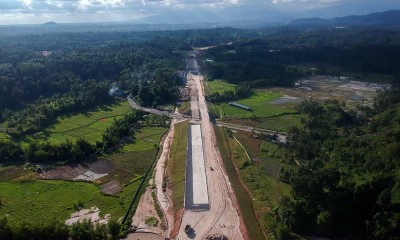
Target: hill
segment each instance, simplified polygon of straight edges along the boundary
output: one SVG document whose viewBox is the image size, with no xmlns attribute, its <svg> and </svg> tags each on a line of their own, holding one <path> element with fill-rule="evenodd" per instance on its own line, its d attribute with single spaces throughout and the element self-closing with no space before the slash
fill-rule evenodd
<svg viewBox="0 0 400 240">
<path fill-rule="evenodd" d="M 296 19 L 289 23 L 292 25 L 378 25 L 395 26 L 400 23 L 400 10 L 391 10 L 389 11 L 373 13 L 365 15 L 354 15 L 342 17 L 333 18 L 329 19 L 316 18 L 312 18 Z"/>
</svg>

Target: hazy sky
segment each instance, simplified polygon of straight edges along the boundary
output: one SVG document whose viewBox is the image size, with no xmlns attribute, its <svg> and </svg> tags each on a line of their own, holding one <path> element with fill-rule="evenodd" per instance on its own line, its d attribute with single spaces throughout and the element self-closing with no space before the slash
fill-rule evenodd
<svg viewBox="0 0 400 240">
<path fill-rule="evenodd" d="M 286 20 L 301 17 L 309 17 L 313 16 L 324 17 L 342 16 L 352 14 L 362 14 L 393 9 L 400 9 L 400 0 L 0 0 L 0 24 L 42 23 L 52 21 L 63 23 L 74 22 L 104 22 L 132 20 L 152 16 L 160 16 L 157 21 L 171 22 L 216 21 L 248 19 L 273 21 L 280 20 Z"/>
</svg>

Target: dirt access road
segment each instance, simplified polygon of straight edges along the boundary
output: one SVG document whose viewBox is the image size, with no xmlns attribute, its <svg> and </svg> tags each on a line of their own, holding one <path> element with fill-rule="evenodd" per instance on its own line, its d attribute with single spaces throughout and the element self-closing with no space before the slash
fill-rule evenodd
<svg viewBox="0 0 400 240">
<path fill-rule="evenodd" d="M 198 106 L 201 118 L 200 122 L 202 130 L 204 152 L 208 190 L 209 195 L 210 209 L 205 211 L 200 211 L 185 209 L 179 233 L 176 239 L 205 239 L 209 236 L 224 236 L 228 238 L 237 240 L 242 239 L 247 239 L 247 234 L 242 220 L 239 216 L 239 210 L 237 206 L 236 198 L 228 177 L 225 172 L 222 160 L 216 144 L 216 140 L 214 130 L 209 118 L 207 106 L 205 100 L 203 85 L 203 76 L 199 74 L 199 69 L 196 60 L 192 58 L 193 64 L 197 68 L 196 75 L 190 74 L 187 77 L 195 82 L 198 94 Z M 185 233 L 184 229 L 186 225 L 191 225 L 192 229 L 189 234 Z"/>
<path fill-rule="evenodd" d="M 187 117 L 177 113 L 170 113 L 166 111 L 163 111 L 155 109 L 142 107 L 135 102 L 134 101 L 131 97 L 132 96 L 128 96 L 127 99 L 129 104 L 133 109 L 142 110 L 142 111 L 158 115 L 164 115 L 169 117 L 173 119 L 181 120 L 188 119 Z"/>
</svg>

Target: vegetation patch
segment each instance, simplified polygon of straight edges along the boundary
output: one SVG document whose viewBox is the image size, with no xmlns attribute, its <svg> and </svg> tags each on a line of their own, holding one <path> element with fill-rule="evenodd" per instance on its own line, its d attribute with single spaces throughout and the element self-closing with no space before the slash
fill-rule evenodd
<svg viewBox="0 0 400 240">
<path fill-rule="evenodd" d="M 239 131 L 235 133 L 236 138 L 240 141 L 252 159 L 257 159 L 257 161 L 249 161 L 242 147 L 235 141 L 233 137 L 229 137 L 224 128 L 216 128 L 218 145 L 224 160 L 228 173 L 236 194 L 238 195 L 238 200 L 246 222 L 251 223 L 258 222 L 265 233 L 270 237 L 274 237 L 276 224 L 274 214 L 271 210 L 278 205 L 279 200 L 284 196 L 290 196 L 290 186 L 278 180 L 278 176 L 281 165 L 280 160 L 284 151 L 276 145 L 262 140 L 252 138 L 251 133 Z M 264 238 L 260 228 L 254 224 L 245 225 L 254 239 L 259 239 Z M 240 185 L 239 178 L 243 181 L 247 188 L 250 192 L 252 199 L 250 198 L 249 193 Z M 240 176 L 236 176 L 237 180 L 235 178 L 236 171 L 234 165 L 239 169 Z M 250 201 L 252 205 L 248 206 Z"/>
<path fill-rule="evenodd" d="M 237 84 L 235 84 L 229 83 L 223 80 L 217 79 L 219 80 L 207 81 L 207 88 L 208 88 L 210 93 L 217 93 L 217 92 L 221 94 L 227 91 L 235 91 Z"/>
<path fill-rule="evenodd" d="M 64 221 L 75 211 L 74 204 L 81 203 L 87 208 L 95 206 L 99 208 L 102 214 L 110 214 L 113 219 L 118 220 L 126 213 L 133 195 L 137 189 L 144 174 L 157 153 L 157 147 L 161 137 L 167 129 L 162 127 L 144 127 L 136 134 L 137 140 L 114 153 L 102 156 L 100 160 L 86 162 L 76 165 L 68 165 L 55 167 L 43 173 L 47 178 L 71 180 L 75 176 L 90 170 L 99 173 L 108 173 L 108 175 L 91 183 L 53 180 L 36 180 L 40 175 L 22 166 L 13 166 L 0 168 L 0 189 L 3 208 L 0 206 L 0 217 L 6 216 L 11 224 L 26 222 L 33 224 L 37 224 L 38 215 L 44 224 L 50 224 L 54 220 Z M 113 196 L 103 195 L 108 194 Z"/>
<path fill-rule="evenodd" d="M 171 147 L 169 160 L 168 163 L 168 180 L 171 185 L 172 189 L 172 194 L 173 208 L 176 213 L 179 210 L 183 207 L 184 199 L 185 185 L 186 159 L 187 155 L 188 129 L 189 122 L 187 121 L 176 123 L 175 128 L 174 139 Z"/>
<path fill-rule="evenodd" d="M 178 111 L 182 114 L 191 115 L 191 103 L 190 101 L 186 101 L 184 102 L 179 106 Z"/>
<path fill-rule="evenodd" d="M 228 137 L 224 129 L 225 128 L 215 127 L 214 130 L 215 130 L 218 147 L 220 151 L 230 182 L 235 192 L 248 234 L 250 239 L 255 240 L 265 238 L 262 231 L 257 223 L 258 222 L 252 204 L 248 204 L 252 202 L 252 200 L 247 191 L 243 187 L 240 181 L 240 178 L 237 174 L 235 166 L 233 162 L 231 149 Z"/>
<path fill-rule="evenodd" d="M 150 217 L 145 220 L 145 224 L 149 226 L 157 227 L 158 223 L 158 220 L 154 217 Z"/>
<path fill-rule="evenodd" d="M 80 202 L 86 207 L 96 206 L 100 209 L 102 214 L 109 213 L 113 219 L 117 220 L 124 215 L 129 205 L 132 195 L 139 185 L 138 181 L 127 186 L 117 195 L 112 197 L 101 194 L 98 186 L 90 183 L 62 181 L 54 180 L 38 180 L 31 182 L 0 182 L 0 188 L 2 196 L 2 206 L 0 209 L 0 217 L 7 216 L 7 220 L 12 224 L 26 222 L 32 224 L 49 224 L 56 220 L 63 221 L 70 217 L 71 213 L 75 212 L 74 203 Z"/>
<path fill-rule="evenodd" d="M 263 91 L 255 91 L 253 95 L 248 98 L 236 101 L 238 103 L 249 107 L 254 111 L 249 111 L 232 106 L 227 103 L 222 103 L 221 106 L 224 116 L 235 116 L 248 118 L 256 116 L 257 117 L 268 117 L 278 115 L 284 113 L 291 113 L 295 112 L 294 108 L 290 107 L 284 107 L 274 104 L 269 104 L 270 101 L 278 98 L 282 95 L 280 93 Z"/>
</svg>

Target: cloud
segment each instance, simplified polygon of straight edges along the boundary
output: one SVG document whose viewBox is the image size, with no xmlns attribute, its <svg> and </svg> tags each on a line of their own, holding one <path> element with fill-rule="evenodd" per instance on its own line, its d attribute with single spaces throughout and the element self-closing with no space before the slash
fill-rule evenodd
<svg viewBox="0 0 400 240">
<path fill-rule="evenodd" d="M 322 16 L 353 14 L 377 11 L 393 8 L 400 8 L 400 0 L 0 0 L 0 24 L 25 23 L 42 23 L 46 21 L 67 22 L 98 21 L 121 21 L 156 15 L 162 15 L 181 16 L 182 21 L 190 20 L 193 15 L 200 16 L 210 21 L 224 19 L 271 19 L 275 20 L 291 18 L 313 15 Z"/>
</svg>

